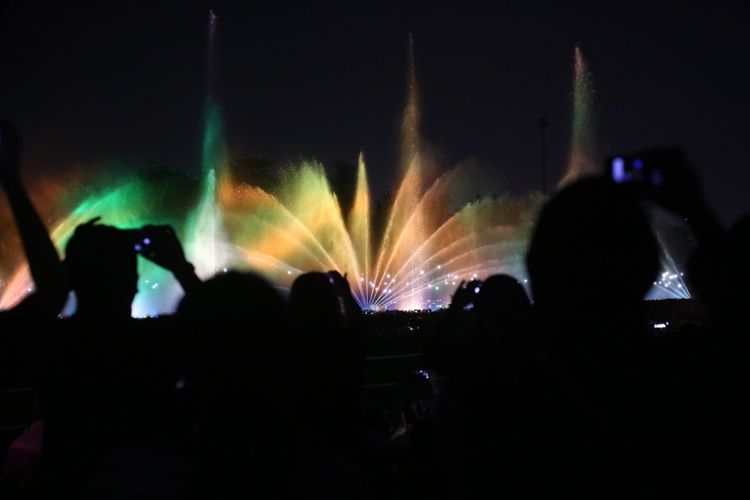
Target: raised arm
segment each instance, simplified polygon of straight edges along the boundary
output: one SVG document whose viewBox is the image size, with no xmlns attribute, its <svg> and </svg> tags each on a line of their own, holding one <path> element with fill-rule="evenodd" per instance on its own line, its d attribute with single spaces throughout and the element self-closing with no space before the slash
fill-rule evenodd
<svg viewBox="0 0 750 500">
<path fill-rule="evenodd" d="M 47 313 L 56 314 L 60 311 L 67 297 L 68 289 L 65 273 L 57 252 L 42 221 L 36 211 L 20 179 L 21 139 L 14 126 L 6 122 L 0 122 L 0 181 L 6 193 L 16 224 L 28 263 L 31 275 L 36 287 L 36 293 L 32 301 Z"/>
</svg>

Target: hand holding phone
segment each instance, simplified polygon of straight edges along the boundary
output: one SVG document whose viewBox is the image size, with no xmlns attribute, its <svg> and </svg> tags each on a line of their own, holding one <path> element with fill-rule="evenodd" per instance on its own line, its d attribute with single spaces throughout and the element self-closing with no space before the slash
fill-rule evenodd
<svg viewBox="0 0 750 500">
<path fill-rule="evenodd" d="M 482 282 L 479 280 L 472 280 L 468 282 L 464 281 L 461 282 L 453 295 L 450 307 L 454 309 L 469 309 L 473 307 L 473 304 L 481 288 Z"/>
<path fill-rule="evenodd" d="M 683 215 L 689 215 L 695 207 L 704 205 L 702 192 L 696 173 L 679 148 L 649 150 L 633 155 L 619 155 L 608 158 L 606 167 L 611 180 L 636 196 L 656 203 L 667 209 Z"/>
<path fill-rule="evenodd" d="M 165 225 L 147 225 L 135 231 L 134 250 L 139 254 L 157 264 L 175 273 L 190 265 L 186 260 L 181 244 L 174 231 L 171 226 Z"/>
</svg>

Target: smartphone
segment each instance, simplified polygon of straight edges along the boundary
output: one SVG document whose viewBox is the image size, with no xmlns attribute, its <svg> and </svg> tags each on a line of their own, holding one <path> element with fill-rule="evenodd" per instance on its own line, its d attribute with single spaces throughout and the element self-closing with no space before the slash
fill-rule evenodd
<svg viewBox="0 0 750 500">
<path fill-rule="evenodd" d="M 656 166 L 639 157 L 629 156 L 614 156 L 607 159 L 610 177 L 612 181 L 618 184 L 647 186 L 650 187 L 660 187 L 663 183 L 663 176 L 661 170 Z"/>
<path fill-rule="evenodd" d="M 149 249 L 152 242 L 151 236 L 143 229 L 138 229 L 132 231 L 134 242 L 133 242 L 135 253 L 141 254 L 145 252 Z"/>
</svg>

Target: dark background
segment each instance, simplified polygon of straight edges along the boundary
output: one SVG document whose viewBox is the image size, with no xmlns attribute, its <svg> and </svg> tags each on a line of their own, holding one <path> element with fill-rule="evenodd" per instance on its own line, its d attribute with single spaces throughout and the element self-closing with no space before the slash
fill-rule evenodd
<svg viewBox="0 0 750 500">
<path fill-rule="evenodd" d="M 748 88 L 748 12 L 713 2 L 696 5 L 614 3 L 476 2 L 183 2 L 61 2 L 5 1 L 0 12 L 0 115 L 15 121 L 25 137 L 31 176 L 77 161 L 120 161 L 139 166 L 150 161 L 194 173 L 198 171 L 202 108 L 205 95 L 208 8 L 219 14 L 218 51 L 218 95 L 223 105 L 231 156 L 267 157 L 279 162 L 315 157 L 326 163 L 355 161 L 360 147 L 364 149 L 376 195 L 392 188 L 398 177 L 398 125 L 404 101 L 408 32 L 413 30 L 423 107 L 423 135 L 436 147 L 444 166 L 472 157 L 496 173 L 512 195 L 540 188 L 539 116 L 549 118 L 548 151 L 551 177 L 558 178 L 565 164 L 570 133 L 573 47 L 579 42 L 596 82 L 596 142 L 599 153 L 628 152 L 649 146 L 681 144 L 702 175 L 709 197 L 727 224 L 748 210 Z"/>
</svg>

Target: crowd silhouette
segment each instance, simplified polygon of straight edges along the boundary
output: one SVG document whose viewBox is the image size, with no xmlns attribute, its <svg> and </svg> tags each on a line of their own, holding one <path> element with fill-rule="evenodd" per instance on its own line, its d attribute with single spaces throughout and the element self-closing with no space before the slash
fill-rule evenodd
<svg viewBox="0 0 750 500">
<path fill-rule="evenodd" d="M 0 498 L 218 498 L 324 498 L 341 499 L 602 497 L 636 498 L 743 497 L 748 494 L 745 466 L 750 418 L 743 402 L 747 375 L 745 321 L 748 299 L 750 218 L 746 216 L 726 231 L 711 211 L 692 168 L 677 150 L 645 152 L 641 158 L 660 167 L 664 184 L 652 189 L 619 185 L 602 176 L 583 179 L 560 190 L 541 209 L 529 246 L 527 264 L 533 302 L 517 279 L 502 274 L 460 285 L 423 347 L 425 366 L 406 381 L 407 396 L 398 412 L 387 414 L 362 405 L 362 390 L 368 326 L 344 276 L 335 271 L 299 275 L 286 298 L 256 273 L 230 271 L 201 282 L 168 225 L 125 230 L 90 221 L 77 227 L 61 260 L 20 179 L 21 141 L 12 124 L 0 124 L 0 180 L 9 201 L 36 289 L 13 309 L 0 312 L 0 390 L 31 386 L 37 404 L 35 414 L 1 452 Z M 697 241 L 689 266 L 689 282 L 707 310 L 709 325 L 686 324 L 678 331 L 658 334 L 644 318 L 643 299 L 659 271 L 659 251 L 644 203 L 659 206 L 685 218 Z M 131 304 L 137 291 L 139 255 L 171 272 L 186 292 L 175 315 L 147 320 L 131 319 Z M 77 299 L 76 313 L 63 320 L 58 316 L 71 290 Z"/>
</svg>

